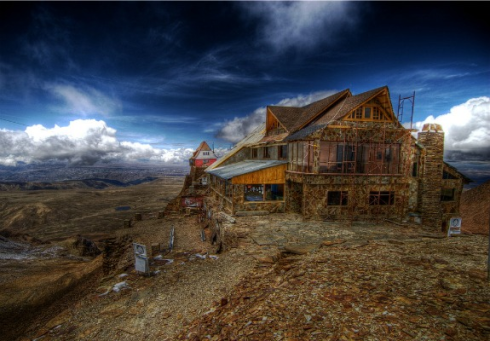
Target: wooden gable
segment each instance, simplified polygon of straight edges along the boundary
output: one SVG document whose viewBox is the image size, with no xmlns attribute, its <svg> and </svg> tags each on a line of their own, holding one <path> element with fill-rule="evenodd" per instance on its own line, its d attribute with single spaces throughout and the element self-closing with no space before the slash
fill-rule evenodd
<svg viewBox="0 0 490 341">
<path fill-rule="evenodd" d="M 395 114 L 394 114 L 388 90 L 384 88 L 384 90 L 354 107 L 343 119 L 345 121 L 376 122 L 393 122 L 397 121 Z"/>
<path fill-rule="evenodd" d="M 273 131 L 278 129 L 282 129 L 285 131 L 287 131 L 286 127 L 284 127 L 274 114 L 272 112 L 269 108 L 267 108 L 266 117 L 266 132 L 268 132 Z"/>
</svg>

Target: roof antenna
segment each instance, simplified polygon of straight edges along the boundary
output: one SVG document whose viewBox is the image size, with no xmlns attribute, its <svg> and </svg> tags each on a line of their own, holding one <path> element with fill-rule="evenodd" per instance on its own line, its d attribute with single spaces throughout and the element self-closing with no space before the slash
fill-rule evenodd
<svg viewBox="0 0 490 341">
<path fill-rule="evenodd" d="M 401 95 L 399 95 L 398 109 L 397 116 L 397 120 L 401 123 L 402 123 L 403 117 L 403 109 L 404 101 L 406 100 L 410 100 L 412 106 L 411 109 L 410 125 L 410 129 L 412 129 L 413 117 L 414 111 L 415 91 L 414 91 L 412 96 L 401 98 Z"/>
</svg>

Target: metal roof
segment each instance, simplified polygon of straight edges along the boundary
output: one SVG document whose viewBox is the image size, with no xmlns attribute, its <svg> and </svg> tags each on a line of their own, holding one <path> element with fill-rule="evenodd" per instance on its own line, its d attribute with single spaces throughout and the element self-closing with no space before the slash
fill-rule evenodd
<svg viewBox="0 0 490 341">
<path fill-rule="evenodd" d="M 246 160 L 226 166 L 216 168 L 208 171 L 208 173 L 219 177 L 226 180 L 232 179 L 234 177 L 245 174 L 272 167 L 280 165 L 287 164 L 287 161 L 273 160 Z"/>
<path fill-rule="evenodd" d="M 243 148 L 247 146 L 258 142 L 264 137 L 266 128 L 264 123 L 262 123 L 253 130 L 250 134 L 240 141 L 229 151 L 206 169 L 206 172 L 209 173 L 213 169 L 217 168 L 232 156 L 239 152 Z"/>
</svg>

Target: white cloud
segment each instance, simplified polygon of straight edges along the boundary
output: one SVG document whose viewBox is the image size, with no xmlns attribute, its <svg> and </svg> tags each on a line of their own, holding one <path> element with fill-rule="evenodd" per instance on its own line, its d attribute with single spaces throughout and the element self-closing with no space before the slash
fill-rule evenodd
<svg viewBox="0 0 490 341">
<path fill-rule="evenodd" d="M 219 130 L 216 136 L 230 142 L 235 143 L 240 141 L 254 130 L 257 126 L 265 121 L 266 111 L 266 107 L 259 107 L 250 114 L 244 117 L 235 117 L 233 120 L 225 122 Z M 283 99 L 274 105 L 281 106 L 288 106 L 301 107 L 313 102 L 329 96 L 335 93 L 337 91 L 320 91 L 305 95 L 300 94 L 296 97 Z"/>
<path fill-rule="evenodd" d="M 490 97 L 483 96 L 478 98 L 473 98 L 462 104 L 452 107 L 448 113 L 435 117 L 431 115 L 423 121 L 414 123 L 414 128 L 420 131 L 425 123 L 437 123 L 441 125 L 445 133 L 445 151 L 458 151 L 469 154 L 474 155 L 480 154 L 483 159 L 490 157 Z"/>
<path fill-rule="evenodd" d="M 78 89 L 70 85 L 58 85 L 51 85 L 47 86 L 48 90 L 52 92 L 56 96 L 62 99 L 65 105 L 62 110 L 71 114 L 86 116 L 97 114 L 100 115 L 107 116 L 112 113 L 121 109 L 121 104 L 118 99 L 107 96 L 99 91 L 89 87 L 84 90 Z"/>
<path fill-rule="evenodd" d="M 283 2 L 269 1 L 261 2 L 243 3 L 242 6 L 249 15 L 259 18 L 261 22 L 259 29 L 260 39 L 277 51 L 279 52 L 292 48 L 312 48 L 321 42 L 333 43 L 339 37 L 339 33 L 355 25 L 357 18 L 356 5 L 350 2 L 338 1 L 305 1 Z"/>
<path fill-rule="evenodd" d="M 192 154 L 193 150 L 189 148 L 161 149 L 154 148 L 148 144 L 123 141 L 119 141 L 116 136 L 116 130 L 107 126 L 105 122 L 90 119 L 72 121 L 68 126 L 62 127 L 56 126 L 49 128 L 39 125 L 27 127 L 24 131 L 0 130 L 0 165 L 14 166 L 19 162 L 31 163 L 53 161 L 59 161 L 81 165 L 92 165 L 98 162 L 105 162 L 118 161 L 131 162 L 144 160 L 168 163 L 181 163 L 186 162 Z"/>
</svg>

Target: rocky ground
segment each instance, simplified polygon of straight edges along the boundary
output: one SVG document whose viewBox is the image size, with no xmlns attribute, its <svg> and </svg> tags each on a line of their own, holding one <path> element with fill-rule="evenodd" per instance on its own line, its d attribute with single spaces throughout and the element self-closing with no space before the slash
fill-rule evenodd
<svg viewBox="0 0 490 341">
<path fill-rule="evenodd" d="M 85 191 L 57 192 L 53 195 L 46 191 L 1 193 L 2 222 L 9 223 L 0 238 L 0 339 L 15 340 L 328 340 L 490 340 L 490 287 L 487 277 L 488 236 L 468 232 L 463 225 L 479 212 L 478 204 L 488 204 L 486 187 L 465 198 L 462 203 L 463 235 L 449 238 L 434 230 L 418 225 L 401 225 L 382 220 L 365 222 L 333 221 L 306 221 L 294 214 L 236 217 L 220 216 L 224 245 L 223 252 L 209 242 L 210 228 L 205 229 L 208 240 L 202 241 L 201 229 L 205 226 L 196 215 L 169 215 L 162 219 L 157 215 L 181 188 L 181 182 L 158 181 L 128 188 Z M 85 227 L 88 236 L 105 249 L 105 254 L 94 258 L 80 255 L 74 245 L 76 233 L 83 232 Z M 147 277 L 134 271 L 133 242 L 146 245 L 150 258 L 150 273 Z M 121 221 L 136 214 L 142 212 L 142 221 L 133 220 L 131 227 L 123 227 Z M 171 228 L 175 228 L 174 250 L 168 250 Z M 121 206 L 130 207 L 130 211 L 116 211 Z M 32 236 L 24 235 L 25 231 L 39 233 Z M 23 233 L 12 233 L 16 227 Z"/>
<path fill-rule="evenodd" d="M 475 235 L 448 238 L 421 226 L 402 226 L 387 222 L 310 222 L 291 214 L 273 214 L 259 217 L 237 217 L 234 224 L 224 218 L 223 224 L 230 250 L 215 255 L 216 247 L 201 240 L 199 224 L 195 216 L 143 220 L 127 231 L 121 231 L 120 239 L 129 234 L 132 241 L 145 244 L 149 248 L 152 243 L 167 245 L 171 226 L 175 227 L 175 251 L 155 253 L 151 268 L 153 275 L 147 277 L 137 274 L 132 266 L 132 250 L 128 248 L 112 274 L 101 279 L 88 295 L 66 307 L 64 311 L 46 323 L 33 326 L 23 339 L 66 340 L 299 340 L 485 340 L 490 337 L 490 287 L 486 279 L 487 242 L 486 237 Z"/>
</svg>

